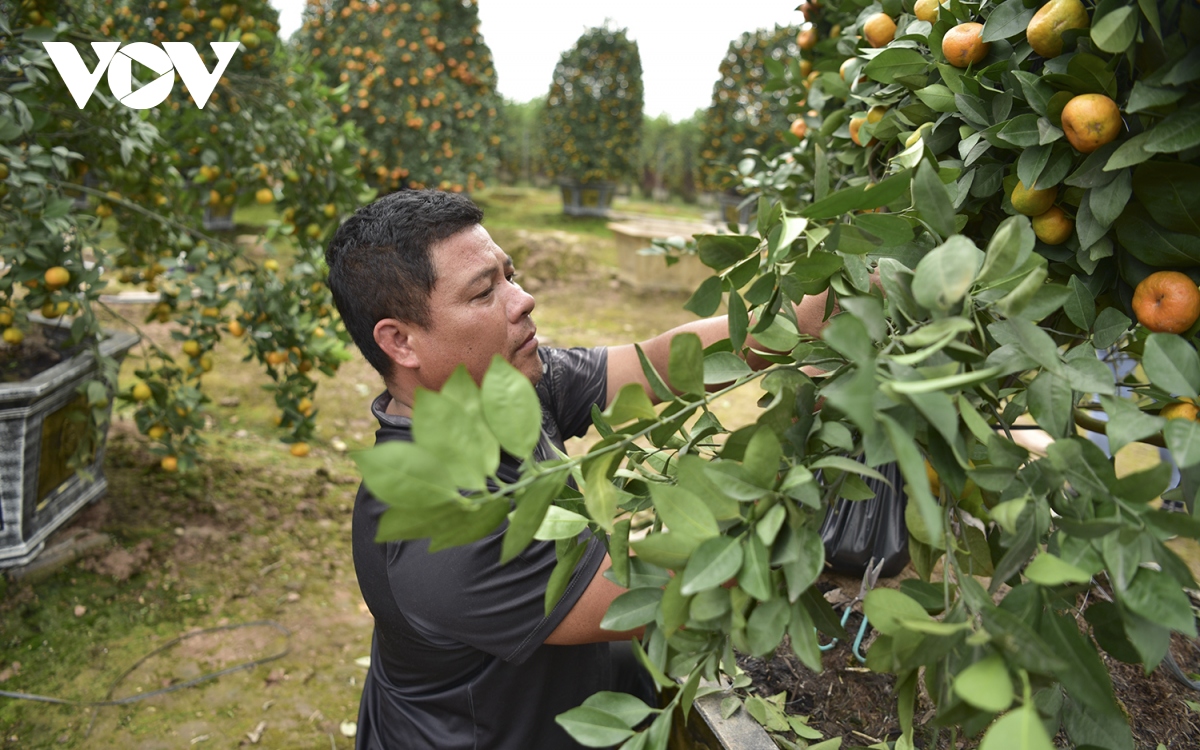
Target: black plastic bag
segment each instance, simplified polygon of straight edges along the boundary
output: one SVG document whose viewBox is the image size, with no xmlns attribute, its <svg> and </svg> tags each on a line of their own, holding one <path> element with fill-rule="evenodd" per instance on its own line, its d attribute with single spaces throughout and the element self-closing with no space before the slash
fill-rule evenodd
<svg viewBox="0 0 1200 750">
<path fill-rule="evenodd" d="M 881 577 L 896 576 L 909 562 L 908 535 L 905 519 L 907 496 L 903 489 L 904 480 L 897 464 L 893 462 L 876 468 L 892 485 L 874 478 L 864 477 L 864 481 L 875 494 L 874 498 L 860 501 L 838 500 L 831 506 L 819 530 L 825 547 L 827 565 L 836 571 L 857 576 L 863 575 L 872 559 L 884 561 Z"/>
</svg>

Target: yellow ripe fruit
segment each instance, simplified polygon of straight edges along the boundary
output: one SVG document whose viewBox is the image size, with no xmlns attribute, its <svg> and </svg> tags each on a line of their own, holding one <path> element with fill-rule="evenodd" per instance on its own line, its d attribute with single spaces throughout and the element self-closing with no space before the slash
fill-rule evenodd
<svg viewBox="0 0 1200 750">
<path fill-rule="evenodd" d="M 206 307 L 201 310 L 201 315 L 205 317 L 218 318 L 220 317 L 220 310 L 215 307 Z"/>
<path fill-rule="evenodd" d="M 318 338 L 325 337 L 325 330 L 321 327 L 316 327 L 313 331 L 313 336 Z"/>
<path fill-rule="evenodd" d="M 1037 11 L 1027 26 L 1026 37 L 1034 51 L 1043 57 L 1052 58 L 1062 54 L 1064 44 L 1063 33 L 1072 29 L 1088 29 L 1090 22 L 1086 9 L 1080 0 L 1051 0 Z"/>
<path fill-rule="evenodd" d="M 59 317 L 69 310 L 69 303 L 65 302 L 46 302 L 41 309 L 41 313 L 43 317 L 51 319 Z"/>
<path fill-rule="evenodd" d="M 274 272 L 279 270 L 280 266 L 277 260 L 273 258 L 269 258 L 263 262 L 263 268 L 269 271 Z"/>
<path fill-rule="evenodd" d="M 176 406 L 175 411 L 179 417 L 184 418 L 188 416 L 190 412 L 190 408 L 185 406 Z"/>
<path fill-rule="evenodd" d="M 309 455 L 310 447 L 307 443 L 302 442 L 292 443 L 290 450 L 291 455 L 298 457 L 304 457 Z"/>
<path fill-rule="evenodd" d="M 983 25 L 975 22 L 969 22 L 960 24 L 947 31 L 942 42 L 942 51 L 948 62 L 952 65 L 959 68 L 966 68 L 985 59 L 990 49 L 990 44 L 981 40 Z"/>
<path fill-rule="evenodd" d="M 64 286 L 70 281 L 70 274 L 68 270 L 61 266 L 54 266 L 46 271 L 43 278 L 47 286 L 50 290 L 55 290 Z"/>
<path fill-rule="evenodd" d="M 310 223 L 306 228 L 306 232 L 307 236 L 313 239 L 317 238 L 321 235 L 322 231 L 320 226 L 314 223 Z"/>
<path fill-rule="evenodd" d="M 807 124 L 802 118 L 798 118 L 792 122 L 789 129 L 792 134 L 797 138 L 802 140 L 805 136 L 807 132 Z"/>
<path fill-rule="evenodd" d="M 306 397 L 298 401 L 297 410 L 305 416 L 310 416 L 314 406 L 312 400 Z"/>
<path fill-rule="evenodd" d="M 269 188 L 261 188 L 255 193 L 256 201 L 260 204 L 268 204 L 273 203 L 275 199 L 273 191 Z"/>
<path fill-rule="evenodd" d="M 21 344 L 24 339 L 24 333 L 19 329 L 9 327 L 3 333 L 2 338 L 7 343 L 15 346 Z"/>
<path fill-rule="evenodd" d="M 800 48 L 806 50 L 811 50 L 816 44 L 818 40 L 816 29 L 812 26 L 801 31 L 797 37 L 797 43 Z"/>
<path fill-rule="evenodd" d="M 930 462 L 927 459 L 924 463 L 926 474 L 931 487 L 931 491 L 935 498 L 940 497 L 941 487 L 940 478 L 936 471 Z"/>
<path fill-rule="evenodd" d="M 938 0 L 917 0 L 913 10 L 914 14 L 919 20 L 933 23 L 937 21 L 939 10 L 939 4 Z"/>
<path fill-rule="evenodd" d="M 191 357 L 194 357 L 199 355 L 201 351 L 201 346 L 199 342 L 194 340 L 188 340 L 183 343 L 182 349 L 184 353 Z"/>
<path fill-rule="evenodd" d="M 288 361 L 288 352 L 284 351 L 274 351 L 266 354 L 265 358 L 268 364 L 273 365 L 279 365 Z"/>
<path fill-rule="evenodd" d="M 166 434 L 166 428 L 159 424 L 155 424 L 148 429 L 147 436 L 153 440 L 158 440 Z"/>
<path fill-rule="evenodd" d="M 337 213 L 337 209 L 335 205 L 331 203 L 324 204 L 323 211 L 324 215 L 328 218 L 334 218 Z"/>
<path fill-rule="evenodd" d="M 893 41 L 897 26 L 892 18 L 884 13 L 878 13 L 868 18 L 863 24 L 863 35 L 871 46 L 876 48 L 883 47 Z"/>
<path fill-rule="evenodd" d="M 1057 206 L 1053 206 L 1047 211 L 1032 218 L 1032 227 L 1039 240 L 1049 245 L 1057 245 L 1067 241 L 1074 230 L 1074 221 L 1067 217 L 1064 211 Z"/>
<path fill-rule="evenodd" d="M 241 322 L 237 320 L 234 320 L 229 323 L 228 329 L 231 334 L 236 337 L 242 336 L 245 330 Z"/>
<path fill-rule="evenodd" d="M 226 24 L 225 20 L 220 17 L 215 17 L 210 21 L 210 25 L 213 31 L 220 32 L 224 31 L 226 28 Z"/>
<path fill-rule="evenodd" d="M 1057 197 L 1057 186 L 1041 189 L 1027 189 L 1019 180 L 1010 197 L 1014 209 L 1020 213 L 1031 217 L 1046 213 L 1050 209 Z"/>
<path fill-rule="evenodd" d="M 103 219 L 112 216 L 113 212 L 112 208 L 107 204 L 101 204 L 96 207 L 95 212 L 96 216 Z"/>
<path fill-rule="evenodd" d="M 301 373 L 306 373 L 312 370 L 313 366 L 312 361 L 307 359 L 302 359 L 297 368 Z"/>
<path fill-rule="evenodd" d="M 163 470 L 169 473 L 177 471 L 178 467 L 178 459 L 174 456 L 166 456 L 161 460 L 160 465 Z"/>
<path fill-rule="evenodd" d="M 888 107 L 881 105 L 875 105 L 867 112 L 867 121 L 873 124 L 879 122 L 887 111 Z"/>
<path fill-rule="evenodd" d="M 250 32 L 242 34 L 240 41 L 248 49 L 253 50 L 259 47 L 261 43 L 261 41 L 257 34 Z"/>
<path fill-rule="evenodd" d="M 1174 402 L 1163 408 L 1160 412 L 1160 416 L 1169 419 L 1185 419 L 1195 421 L 1200 421 L 1200 409 L 1195 404 L 1183 402 Z"/>
<path fill-rule="evenodd" d="M 1123 126 L 1120 110 L 1112 99 L 1102 94 L 1084 94 L 1071 99 L 1063 109 L 1061 116 L 1062 128 L 1068 140 L 1075 149 L 1082 153 L 1090 153 L 1116 139 L 1119 135 Z"/>
<path fill-rule="evenodd" d="M 132 396 L 135 401 L 144 402 L 152 398 L 152 391 L 148 384 L 139 381 L 132 389 Z"/>
<path fill-rule="evenodd" d="M 10 308 L 4 307 L 0 309 L 0 326 L 7 326 L 11 325 L 14 319 L 14 311 Z"/>
<path fill-rule="evenodd" d="M 799 64 L 800 72 L 802 76 L 807 77 L 811 73 L 813 69 L 812 64 L 809 60 L 801 60 Z"/>
<path fill-rule="evenodd" d="M 206 354 L 200 357 L 199 361 L 201 369 L 205 372 L 209 372 L 213 369 L 214 363 L 211 355 Z"/>
</svg>

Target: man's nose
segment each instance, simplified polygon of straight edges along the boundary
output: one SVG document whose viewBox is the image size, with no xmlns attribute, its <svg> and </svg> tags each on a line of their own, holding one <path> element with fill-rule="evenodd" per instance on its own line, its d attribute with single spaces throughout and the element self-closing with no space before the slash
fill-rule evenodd
<svg viewBox="0 0 1200 750">
<path fill-rule="evenodd" d="M 517 283 L 513 290 L 514 295 L 510 303 L 509 308 L 514 323 L 522 318 L 531 314 L 535 306 L 535 301 L 532 295 L 527 292 Z"/>
</svg>

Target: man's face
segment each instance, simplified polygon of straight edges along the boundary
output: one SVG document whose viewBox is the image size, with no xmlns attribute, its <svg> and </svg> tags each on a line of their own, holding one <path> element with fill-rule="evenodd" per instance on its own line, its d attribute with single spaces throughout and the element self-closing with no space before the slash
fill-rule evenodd
<svg viewBox="0 0 1200 750">
<path fill-rule="evenodd" d="M 494 354 L 499 354 L 536 384 L 542 374 L 542 365 L 537 349 L 536 327 L 531 318 L 535 300 L 514 281 L 515 273 L 511 258 L 495 244 L 482 226 L 478 225 L 460 232 L 434 246 L 431 252 L 436 281 L 429 300 L 430 322 L 428 329 L 417 332 L 414 344 L 419 347 L 421 385 L 438 390 L 459 364 L 465 365 L 476 383 L 480 383 Z"/>
</svg>

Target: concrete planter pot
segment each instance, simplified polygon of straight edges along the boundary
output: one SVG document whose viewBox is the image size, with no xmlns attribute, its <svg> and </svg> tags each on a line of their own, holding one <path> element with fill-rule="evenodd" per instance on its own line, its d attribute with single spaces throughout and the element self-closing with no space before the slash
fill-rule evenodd
<svg viewBox="0 0 1200 750">
<path fill-rule="evenodd" d="M 677 714 L 676 733 L 669 745 L 670 750 L 777 750 L 777 746 L 765 729 L 744 710 L 740 709 L 727 719 L 722 717 L 720 706 L 724 694 L 714 692 L 695 701 L 692 713 L 686 726 L 682 726 L 681 717 Z"/>
<path fill-rule="evenodd" d="M 582 183 L 575 181 L 561 181 L 560 185 L 563 202 L 563 212 L 568 215 L 575 216 L 592 216 L 607 217 L 611 208 L 613 197 L 616 191 L 616 184 L 611 182 Z"/>
<path fill-rule="evenodd" d="M 674 237 L 691 238 L 697 234 L 715 233 L 718 227 L 708 224 L 660 219 L 638 219 L 619 222 L 612 222 L 607 225 L 614 235 L 618 259 L 618 275 L 621 281 L 639 292 L 665 292 L 692 293 L 704 281 L 714 274 L 713 270 L 703 265 L 696 255 L 682 255 L 675 264 L 668 266 L 662 255 L 646 253 L 653 239 Z"/>
<path fill-rule="evenodd" d="M 91 479 L 86 479 L 66 467 L 86 425 L 70 420 L 71 411 L 81 409 L 77 387 L 96 371 L 96 363 L 89 348 L 24 381 L 0 383 L 0 568 L 24 565 L 32 560 L 41 550 L 47 537 L 85 505 L 103 495 L 107 486 L 103 473 L 104 440 L 100 441 L 87 469 Z M 123 332 L 108 332 L 100 345 L 102 354 L 119 359 L 138 341 L 138 336 Z M 51 323 L 31 316 L 33 322 Z"/>
</svg>

